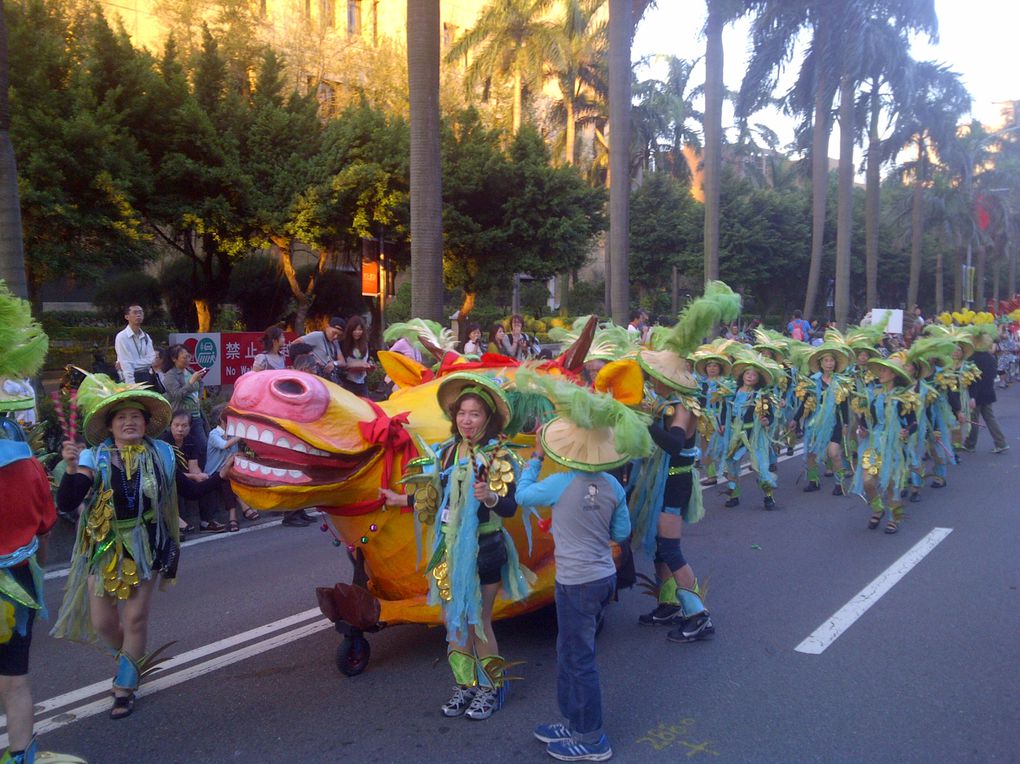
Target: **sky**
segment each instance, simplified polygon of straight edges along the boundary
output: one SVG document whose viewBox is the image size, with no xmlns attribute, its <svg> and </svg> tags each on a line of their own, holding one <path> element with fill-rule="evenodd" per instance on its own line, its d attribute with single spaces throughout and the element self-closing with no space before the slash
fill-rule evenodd
<svg viewBox="0 0 1020 764">
<path fill-rule="evenodd" d="M 912 54 L 918 60 L 934 60 L 948 65 L 959 73 L 973 97 L 972 116 L 992 127 L 1001 125 L 1001 102 L 1020 98 L 1020 79 L 1014 55 L 1020 45 L 1016 35 L 1020 24 L 1020 3 L 1015 0 L 934 0 L 939 22 L 939 41 L 933 44 L 919 38 L 913 41 Z M 658 0 L 657 7 L 648 11 L 637 29 L 633 46 L 633 59 L 664 53 L 687 59 L 703 57 L 705 41 L 701 35 L 705 15 L 704 3 L 690 0 Z M 724 78 L 727 89 L 738 91 L 747 61 L 749 20 L 744 19 L 726 29 L 724 36 Z M 782 144 L 792 142 L 794 121 L 775 111 L 762 111 L 752 121 L 766 124 L 778 133 Z M 829 155 L 838 156 L 838 131 L 837 127 L 833 132 Z M 703 61 L 693 74 L 692 85 L 704 82 Z M 784 84 L 791 83 L 800 57 L 794 57 Z M 726 107 L 723 118 L 724 126 L 733 124 L 732 109 Z M 654 67 L 638 77 L 660 76 Z"/>
</svg>

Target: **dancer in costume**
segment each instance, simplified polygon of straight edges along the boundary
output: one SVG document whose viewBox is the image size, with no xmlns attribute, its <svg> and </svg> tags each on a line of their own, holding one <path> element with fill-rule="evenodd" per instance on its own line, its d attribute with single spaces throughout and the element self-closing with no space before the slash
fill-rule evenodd
<svg viewBox="0 0 1020 764">
<path fill-rule="evenodd" d="M 958 453 L 961 449 L 970 427 L 970 400 L 969 387 L 976 380 L 980 373 L 972 362 L 968 360 L 973 354 L 974 346 L 972 338 L 957 327 L 946 327 L 932 324 L 926 331 L 930 336 L 944 337 L 952 342 L 954 347 L 951 353 L 951 360 L 936 377 L 937 384 L 945 388 L 947 398 L 956 421 L 951 426 L 951 443 L 956 463 L 960 461 Z"/>
<path fill-rule="evenodd" d="M 845 474 L 844 452 L 849 416 L 848 400 L 852 390 L 851 380 L 843 374 L 849 364 L 848 347 L 831 343 L 824 343 L 808 355 L 807 363 L 812 375 L 799 381 L 796 392 L 801 404 L 793 422 L 804 420 L 804 444 L 807 484 L 803 490 L 809 492 L 821 490 L 819 461 L 829 458 L 836 480 L 833 495 L 844 495 L 843 481 Z"/>
<path fill-rule="evenodd" d="M 157 655 L 146 655 L 148 616 L 153 589 L 159 576 L 165 582 L 175 579 L 180 552 L 177 493 L 193 499 L 218 490 L 233 461 L 228 458 L 218 474 L 199 484 L 185 478 L 172 445 L 154 438 L 164 431 L 172 416 L 165 398 L 143 385 L 118 383 L 104 375 L 87 375 L 78 392 L 78 406 L 85 412 L 84 433 L 92 448 L 80 452 L 77 465 L 69 466 L 60 485 L 57 498 L 61 511 L 70 511 L 88 499 L 78 523 L 63 603 L 52 635 L 63 638 L 102 643 L 115 654 L 117 667 L 113 685 L 114 704 L 109 716 L 118 720 L 131 714 L 140 677 Z"/>
<path fill-rule="evenodd" d="M 46 618 L 42 570 L 49 531 L 57 520 L 47 474 L 38 460 L 34 458 L 24 432 L 13 416 L 16 412 L 30 410 L 34 405 L 34 398 L 17 387 L 3 384 L 8 380 L 20 380 L 34 376 L 41 367 L 48 349 L 48 341 L 39 324 L 32 319 L 28 303 L 12 295 L 0 280 L 0 490 L 4 503 L 0 516 L 0 690 L 0 702 L 6 717 L 8 745 L 0 757 L 0 764 L 34 764 L 38 755 L 51 762 L 84 762 L 78 758 L 52 753 L 40 755 L 33 731 L 34 711 L 29 676 L 29 661 L 34 621 L 37 614 Z"/>
<path fill-rule="evenodd" d="M 877 358 L 869 361 L 868 368 L 875 374 L 877 382 L 869 387 L 863 398 L 855 394 L 853 402 L 854 411 L 860 416 L 858 429 L 859 447 L 858 468 L 855 475 L 852 493 L 863 496 L 873 511 L 867 527 L 876 529 L 888 512 L 889 516 L 885 529 L 886 533 L 896 533 L 902 517 L 901 489 L 905 486 L 909 467 L 907 448 L 907 440 L 917 429 L 917 396 L 912 389 L 913 381 L 905 367 L 905 360 L 902 354 L 894 354 L 886 359 Z"/>
<path fill-rule="evenodd" d="M 698 522 L 704 514 L 700 484 L 694 466 L 700 452 L 695 448 L 700 408 L 697 398 L 699 388 L 686 359 L 716 323 L 733 321 L 740 313 L 740 297 L 722 282 L 709 282 L 704 296 L 687 306 L 670 332 L 661 350 L 642 350 L 637 360 L 652 384 L 646 404 L 655 418 L 649 431 L 658 448 L 632 475 L 631 509 L 636 538 L 654 558 L 659 586 L 657 608 L 639 619 L 642 624 L 679 625 L 667 634 L 669 641 L 690 642 L 714 635 L 714 625 L 702 599 L 694 572 L 681 551 L 682 524 Z"/>
<path fill-rule="evenodd" d="M 560 414 L 543 428 L 534 452 L 522 471 L 516 497 L 522 506 L 552 506 L 552 533 L 555 541 L 557 633 L 557 699 L 565 723 L 541 724 L 534 730 L 535 737 L 546 744 L 549 755 L 561 760 L 606 760 L 613 752 L 603 728 L 602 698 L 596 657 L 596 634 L 601 615 L 616 591 L 616 573 L 609 541 L 624 542 L 632 530 L 623 487 L 609 472 L 633 459 L 648 456 L 654 447 L 647 429 L 649 418 L 623 405 L 609 395 L 595 394 L 559 378 L 534 374 L 525 369 L 518 372 L 517 387 L 545 392 Z M 537 481 L 545 454 L 567 470 Z M 638 373 L 635 392 L 640 396 L 641 382 Z"/>
<path fill-rule="evenodd" d="M 514 602 L 528 596 L 530 572 L 521 565 L 512 540 L 502 525 L 516 511 L 515 486 L 517 469 L 516 456 L 506 447 L 503 432 L 512 415 L 505 393 L 491 377 L 465 372 L 448 375 L 440 384 L 437 393 L 441 407 L 452 423 L 452 438 L 433 448 L 419 442 L 423 456 L 410 465 L 422 467 L 422 475 L 404 478 L 416 487 L 414 494 L 400 494 L 385 488 L 379 489 L 388 506 L 409 506 L 415 511 L 417 519 L 431 530 L 429 545 L 431 557 L 426 569 L 430 604 L 442 605 L 447 632 L 448 658 L 456 684 L 451 697 L 441 708 L 448 718 L 463 715 L 475 720 L 487 719 L 506 702 L 505 661 L 501 658 L 492 624 L 493 605 L 501 586 L 506 597 Z"/>
<path fill-rule="evenodd" d="M 703 486 L 715 485 L 718 481 L 717 473 L 723 472 L 726 453 L 726 443 L 724 438 L 726 401 L 735 393 L 735 387 L 731 378 L 732 362 L 717 345 L 704 345 L 692 355 L 695 371 L 700 381 L 700 404 L 703 412 L 699 420 L 699 428 L 703 445 L 701 461 L 707 476 L 702 482 Z M 722 339 L 722 343 L 730 342 Z"/>
<path fill-rule="evenodd" d="M 783 372 L 778 365 L 767 361 L 754 351 L 746 351 L 736 357 L 733 367 L 733 374 L 739 386 L 729 405 L 727 427 L 726 477 L 729 497 L 725 503 L 725 507 L 734 507 L 740 504 L 739 474 L 742 460 L 747 457 L 756 476 L 764 497 L 764 509 L 772 510 L 776 507 L 773 492 L 777 485 L 776 474 L 769 469 L 772 446 L 771 430 L 776 417 L 777 404 L 772 392 L 773 379 Z"/>
<path fill-rule="evenodd" d="M 756 342 L 751 349 L 760 354 L 765 360 L 776 364 L 770 391 L 777 406 L 769 434 L 771 443 L 769 451 L 769 462 L 768 469 L 773 472 L 777 472 L 779 450 L 785 444 L 787 455 L 792 456 L 794 443 L 787 425 L 796 412 L 795 398 L 796 374 L 788 359 L 788 338 L 772 330 L 757 328 L 755 332 Z"/>
<path fill-rule="evenodd" d="M 951 358 L 953 346 L 948 340 L 930 337 L 916 338 L 905 352 L 905 369 L 916 382 L 914 389 L 918 396 L 918 409 L 916 413 L 918 428 L 908 441 L 908 455 L 910 463 L 910 484 L 908 500 L 913 503 L 920 502 L 920 491 L 925 478 L 924 459 L 926 455 L 933 461 L 935 478 L 934 487 L 939 488 L 946 484 L 946 465 L 948 460 L 955 461 L 955 456 L 946 444 L 950 441 L 949 422 L 952 418 L 948 401 L 944 399 L 934 377 L 938 365 L 946 363 L 941 358 Z"/>
</svg>

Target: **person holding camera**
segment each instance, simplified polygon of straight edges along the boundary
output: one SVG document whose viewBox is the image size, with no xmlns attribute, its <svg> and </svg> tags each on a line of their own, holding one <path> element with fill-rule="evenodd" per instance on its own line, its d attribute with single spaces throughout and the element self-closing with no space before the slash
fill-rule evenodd
<svg viewBox="0 0 1020 764">
<path fill-rule="evenodd" d="M 300 344 L 308 347 L 304 351 L 313 355 L 316 361 L 318 369 L 315 373 L 338 384 L 342 382 L 342 370 L 343 364 L 340 341 L 344 334 L 347 322 L 342 317 L 333 317 L 322 331 L 314 331 L 299 337 L 291 343 L 290 355 L 293 359 L 299 354 L 294 351 L 294 346 Z"/>
<path fill-rule="evenodd" d="M 501 341 L 503 349 L 503 354 L 518 360 L 525 360 L 538 354 L 539 349 L 535 340 L 524 331 L 524 318 L 518 314 L 514 314 L 510 321 L 510 332 L 504 335 Z"/>
<path fill-rule="evenodd" d="M 165 364 L 163 381 L 166 391 L 164 395 L 173 411 L 186 410 L 192 417 L 190 430 L 196 451 L 199 455 L 199 466 L 202 467 L 207 449 L 207 432 L 204 424 L 201 407 L 202 380 L 208 372 L 207 367 L 192 371 L 189 367 L 192 360 L 191 354 L 184 345 L 179 344 L 170 347 Z"/>
</svg>

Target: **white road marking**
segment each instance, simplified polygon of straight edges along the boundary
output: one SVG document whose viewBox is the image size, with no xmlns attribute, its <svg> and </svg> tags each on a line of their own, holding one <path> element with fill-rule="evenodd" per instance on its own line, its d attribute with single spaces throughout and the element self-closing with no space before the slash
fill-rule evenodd
<svg viewBox="0 0 1020 764">
<path fill-rule="evenodd" d="M 829 646 L 942 541 L 952 532 L 952 528 L 935 528 L 856 595 L 794 649 L 795 651 L 808 654 L 820 654 Z"/>
<path fill-rule="evenodd" d="M 226 649 L 260 638 L 277 631 L 293 626 L 321 615 L 319 608 L 313 608 L 205 645 L 169 658 L 162 664 L 161 673 Z M 34 708 L 37 716 L 72 704 L 102 693 L 108 693 L 110 689 L 110 680 L 106 679 L 35 704 Z M 0 715 L 0 729 L 6 728 L 6 715 Z"/>
<path fill-rule="evenodd" d="M 209 534 L 205 534 L 197 538 L 185 541 L 181 546 L 186 548 L 204 543 L 240 536 L 248 533 L 262 530 L 271 527 L 279 526 L 283 520 L 275 520 L 267 522 L 263 522 L 257 525 L 247 527 L 232 533 L 228 531 L 220 533 Z M 62 578 L 68 575 L 69 568 L 65 567 L 45 572 L 44 579 L 49 580 Z"/>
<path fill-rule="evenodd" d="M 792 455 L 786 455 L 785 450 L 777 459 L 777 464 L 803 455 L 803 443 L 798 443 Z M 740 474 L 741 477 L 753 472 L 749 462 L 742 463 Z M 725 489 L 727 481 L 724 477 L 720 477 L 717 483 L 709 486 L 703 486 L 707 488 L 715 487 L 719 489 Z"/>
<path fill-rule="evenodd" d="M 164 663 L 165 668 L 141 685 L 136 697 L 144 697 L 166 689 L 319 632 L 333 627 L 332 623 L 323 618 L 310 623 L 233 651 L 187 667 L 175 672 L 165 671 L 172 665 L 179 665 L 204 648 L 184 654 Z M 36 734 L 42 734 L 104 712 L 108 712 L 112 702 L 109 695 L 110 681 L 106 680 L 62 697 L 83 693 L 94 688 L 107 696 L 45 719 L 37 719 L 33 728 Z M 274 623 L 303 619 L 309 613 L 319 614 L 318 608 Z M 0 751 L 8 745 L 8 736 L 5 732 L 0 738 Z M 98 693 L 93 691 L 78 698 L 89 697 Z M 245 635 L 274 625 L 268 624 Z M 56 698 L 39 705 L 52 704 Z M 237 635 L 231 639 L 236 640 L 244 635 Z"/>
</svg>

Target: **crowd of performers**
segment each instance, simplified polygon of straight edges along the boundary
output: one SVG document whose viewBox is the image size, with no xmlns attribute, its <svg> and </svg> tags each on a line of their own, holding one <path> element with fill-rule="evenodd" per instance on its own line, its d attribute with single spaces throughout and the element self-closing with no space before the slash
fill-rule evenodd
<svg viewBox="0 0 1020 764">
<path fill-rule="evenodd" d="M 539 725 L 534 734 L 556 759 L 603 760 L 613 754 L 603 728 L 594 639 L 603 610 L 614 593 L 617 575 L 610 542 L 630 542 L 653 559 L 659 592 L 655 609 L 639 618 L 640 624 L 668 626 L 669 641 L 692 642 L 711 637 L 716 631 L 691 564 L 682 550 L 683 526 L 704 516 L 703 484 L 725 483 L 725 507 L 741 504 L 740 471 L 749 465 L 767 511 L 777 508 L 778 458 L 803 442 L 803 491 L 829 490 L 822 477 L 832 475 L 832 494 L 863 496 L 871 510 L 866 526 L 896 533 L 903 518 L 903 501 L 918 501 L 922 487 L 943 488 L 969 425 L 968 388 L 978 375 L 968 356 L 995 338 L 978 329 L 935 328 L 905 351 L 883 358 L 876 347 L 884 334 L 881 326 L 854 327 L 843 334 L 831 330 L 817 348 L 762 329 L 751 346 L 724 339 L 702 344 L 713 328 L 738 317 L 740 297 L 718 281 L 684 310 L 675 326 L 655 329 L 644 343 L 621 326 L 598 326 L 578 376 L 515 363 L 513 375 L 483 368 L 449 374 L 437 385 L 439 402 L 451 424 L 451 437 L 441 444 L 421 444 L 402 486 L 380 489 L 387 505 L 409 507 L 427 531 L 429 601 L 442 607 L 454 688 L 441 710 L 445 716 L 485 720 L 505 703 L 510 664 L 500 653 L 492 619 L 494 599 L 522 600 L 534 582 L 503 525 L 505 519 L 534 506 L 552 506 L 558 616 L 558 704 L 565 722 Z M 216 491 L 231 466 L 202 484 L 180 479 L 174 451 L 156 437 L 171 415 L 165 398 L 141 387 L 90 374 L 78 392 L 89 447 L 59 485 L 59 505 L 83 505 L 66 590 L 53 630 L 54 636 L 97 642 L 115 658 L 111 718 L 131 715 L 139 682 L 156 657 L 147 652 L 147 621 L 155 583 L 175 577 L 179 554 L 177 494 Z M 6 571 L 34 558 L 31 541 L 0 557 L 0 600 L 16 614 L 6 637 L 30 641 L 31 614 L 42 608 L 39 582 Z M 509 446 L 509 437 L 534 433 L 535 448 L 526 459 Z M 30 726 L 3 759 L 28 762 Z M 33 540 L 52 524 L 51 512 L 30 529 Z M 547 456 L 561 468 L 544 479 L 538 477 Z M 558 337 L 566 344 L 582 331 L 580 324 Z"/>
</svg>

